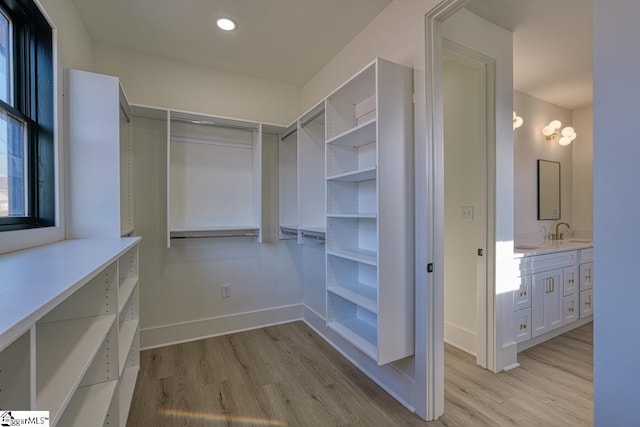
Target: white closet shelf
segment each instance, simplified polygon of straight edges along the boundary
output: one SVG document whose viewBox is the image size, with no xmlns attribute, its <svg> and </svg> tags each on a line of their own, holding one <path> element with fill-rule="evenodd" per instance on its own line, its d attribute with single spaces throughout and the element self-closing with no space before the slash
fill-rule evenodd
<svg viewBox="0 0 640 427">
<path fill-rule="evenodd" d="M 134 289 L 138 282 L 138 276 L 134 277 L 129 277 L 119 286 L 118 295 L 118 314 L 121 314 L 127 302 L 134 290 Z"/>
<path fill-rule="evenodd" d="M 115 315 L 101 316 L 46 323 L 36 325 L 36 348 L 41 349 L 37 354 L 36 368 L 37 376 L 37 391 L 36 404 L 38 408 L 45 408 L 49 410 L 52 424 L 56 423 L 57 419 L 68 402 L 94 358 L 115 320 Z"/>
<path fill-rule="evenodd" d="M 119 339 L 119 345 L 118 349 L 119 353 L 119 366 L 120 370 L 119 374 L 122 375 L 124 368 L 126 364 L 126 359 L 132 347 L 133 342 L 138 328 L 139 320 L 136 319 L 123 322 L 120 326 Z"/>
<path fill-rule="evenodd" d="M 253 237 L 259 235 L 260 227 L 255 225 L 239 225 L 235 226 L 214 226 L 180 227 L 172 227 L 170 230 L 170 238 L 197 238 L 201 237 L 205 238 L 210 237 Z"/>
<path fill-rule="evenodd" d="M 136 380 L 139 369 L 138 367 L 130 367 L 125 370 L 120 379 L 119 394 L 119 407 L 120 415 L 119 426 L 126 426 L 127 417 L 132 400 L 132 397 L 134 392 Z"/>
<path fill-rule="evenodd" d="M 359 182 L 372 180 L 376 180 L 376 174 L 377 170 L 376 166 L 369 167 L 334 175 L 326 178 L 329 181 L 338 181 Z"/>
<path fill-rule="evenodd" d="M 326 254 L 350 260 L 374 266 L 377 266 L 377 253 L 373 251 L 361 249 L 328 249 Z"/>
<path fill-rule="evenodd" d="M 377 213 L 351 213 L 349 214 L 327 214 L 328 219 L 329 218 L 354 218 L 359 219 L 357 218 L 370 219 L 376 219 L 377 217 Z"/>
<path fill-rule="evenodd" d="M 96 421 L 105 419 L 116 390 L 118 381 L 114 380 L 99 384 L 78 388 L 59 421 L 58 425 L 66 427 L 83 427 L 96 425 Z"/>
<path fill-rule="evenodd" d="M 377 361 L 377 328 L 370 324 L 356 318 L 352 318 L 330 322 L 328 326 L 370 357 Z"/>
<path fill-rule="evenodd" d="M 376 314 L 378 313 L 377 302 L 377 289 L 362 283 L 357 283 L 347 286 L 331 286 L 327 287 L 328 291 L 364 308 Z"/>
<path fill-rule="evenodd" d="M 358 125 L 326 141 L 327 144 L 339 145 L 353 147 L 358 147 L 376 142 L 376 119 L 373 118 Z"/>
</svg>

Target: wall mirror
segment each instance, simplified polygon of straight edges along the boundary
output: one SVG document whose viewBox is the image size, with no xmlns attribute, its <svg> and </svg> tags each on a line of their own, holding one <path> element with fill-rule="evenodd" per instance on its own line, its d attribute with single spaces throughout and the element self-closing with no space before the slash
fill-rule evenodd
<svg viewBox="0 0 640 427">
<path fill-rule="evenodd" d="M 560 162 L 544 160 L 538 160 L 538 220 L 556 220 L 560 219 L 561 212 L 560 207 Z"/>
</svg>

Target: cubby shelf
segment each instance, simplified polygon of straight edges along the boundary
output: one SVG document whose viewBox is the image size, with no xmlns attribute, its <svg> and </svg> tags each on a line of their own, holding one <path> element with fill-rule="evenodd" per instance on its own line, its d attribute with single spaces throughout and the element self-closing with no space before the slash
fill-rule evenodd
<svg viewBox="0 0 640 427">
<path fill-rule="evenodd" d="M 126 365 L 126 359 L 130 351 L 133 346 L 133 342 L 136 335 L 138 329 L 139 321 L 136 319 L 122 322 L 120 326 L 119 342 L 119 346 L 118 350 L 119 354 L 119 364 L 120 370 L 119 374 L 122 375 L 123 372 Z"/>
<path fill-rule="evenodd" d="M 376 178 L 377 167 L 373 166 L 357 170 L 351 171 L 338 174 L 327 177 L 327 181 L 338 181 L 359 182 L 371 180 L 377 179 Z"/>
<path fill-rule="evenodd" d="M 102 420 L 106 418 L 112 401 L 118 385 L 118 381 L 115 380 L 83 387 L 77 389 L 72 399 L 67 407 L 58 424 L 67 427 L 83 427 L 96 425 L 96 420 Z"/>
<path fill-rule="evenodd" d="M 118 313 L 121 314 L 126 304 L 134 290 L 138 282 L 137 276 L 135 277 L 128 277 L 120 286 L 118 294 Z"/>
<path fill-rule="evenodd" d="M 326 255 L 327 325 L 381 365 L 413 355 L 413 218 L 411 198 L 406 189 L 411 186 L 413 177 L 412 152 L 413 137 L 412 110 L 413 74 L 410 68 L 380 59 L 376 60 L 326 98 L 326 217 L 327 224 Z"/>
<path fill-rule="evenodd" d="M 119 425 L 122 427 L 126 426 L 127 417 L 131 404 L 138 372 L 140 367 L 134 367 L 126 368 L 120 378 L 119 391 L 120 392 L 119 399 L 119 406 L 120 410 Z"/>
<path fill-rule="evenodd" d="M 50 418 L 54 425 L 60 416 L 61 412 L 69 401 L 110 329 L 114 323 L 116 315 L 105 315 L 96 317 L 84 318 L 40 324 L 38 325 L 36 348 L 41 349 L 37 356 L 36 368 L 37 376 L 37 408 L 47 408 L 50 412 Z"/>
</svg>

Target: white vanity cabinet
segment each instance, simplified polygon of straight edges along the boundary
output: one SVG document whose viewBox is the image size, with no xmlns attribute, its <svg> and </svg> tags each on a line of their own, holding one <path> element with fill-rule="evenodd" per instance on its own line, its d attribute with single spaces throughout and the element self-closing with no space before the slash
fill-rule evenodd
<svg viewBox="0 0 640 427">
<path fill-rule="evenodd" d="M 525 343 L 519 349 L 527 348 L 565 331 L 589 321 L 588 317 L 592 314 L 593 300 L 592 288 L 593 248 L 574 248 L 557 245 L 557 249 L 526 251 L 516 256 L 516 265 L 515 280 L 512 292 L 513 312 L 511 328 L 511 338 L 517 343 Z"/>
</svg>

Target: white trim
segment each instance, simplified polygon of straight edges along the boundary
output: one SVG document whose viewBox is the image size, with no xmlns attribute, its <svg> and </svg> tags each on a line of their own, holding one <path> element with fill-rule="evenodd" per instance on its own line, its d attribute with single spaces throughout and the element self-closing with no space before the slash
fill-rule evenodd
<svg viewBox="0 0 640 427">
<path fill-rule="evenodd" d="M 445 337 L 445 343 L 446 343 L 463 351 L 474 356 L 478 357 L 477 352 L 479 349 L 478 343 L 479 333 L 475 331 L 472 331 L 452 323 L 445 321 L 444 325 Z"/>
<path fill-rule="evenodd" d="M 303 307 L 302 303 L 285 306 L 210 318 L 146 328 L 140 330 L 140 344 L 141 350 L 145 350 L 204 339 L 234 333 L 302 320 Z"/>
</svg>

